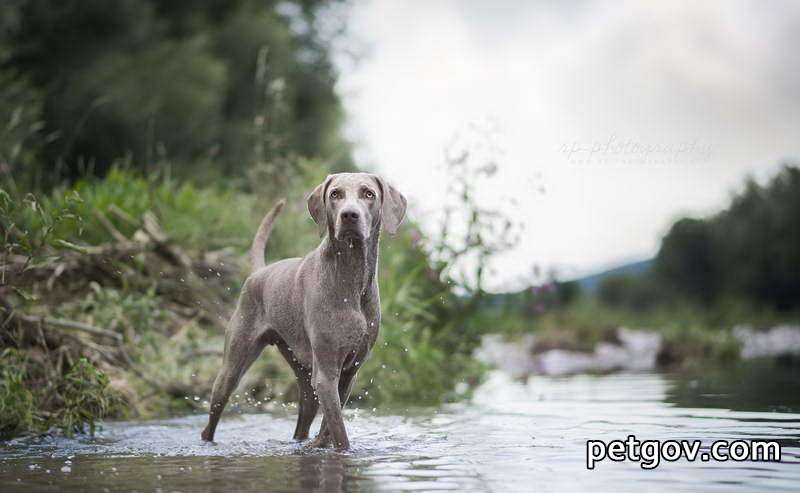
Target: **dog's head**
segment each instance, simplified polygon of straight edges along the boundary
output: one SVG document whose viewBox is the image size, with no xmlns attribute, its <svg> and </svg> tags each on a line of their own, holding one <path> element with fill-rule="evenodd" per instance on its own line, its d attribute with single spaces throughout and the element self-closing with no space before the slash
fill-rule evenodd
<svg viewBox="0 0 800 493">
<path fill-rule="evenodd" d="M 328 233 L 332 240 L 357 241 L 367 241 L 382 224 L 385 230 L 391 234 L 396 232 L 405 215 L 407 202 L 404 196 L 376 175 L 365 173 L 341 173 L 330 175 L 312 191 L 308 198 L 308 211 L 319 227 L 321 237 Z"/>
</svg>

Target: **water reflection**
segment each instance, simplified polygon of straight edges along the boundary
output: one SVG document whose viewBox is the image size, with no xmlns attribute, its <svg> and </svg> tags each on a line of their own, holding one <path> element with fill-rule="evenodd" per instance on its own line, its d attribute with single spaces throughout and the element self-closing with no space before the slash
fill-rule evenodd
<svg viewBox="0 0 800 493">
<path fill-rule="evenodd" d="M 683 407 L 715 407 L 743 411 L 761 411 L 800 412 L 800 360 L 788 358 L 766 359 L 748 361 L 735 366 L 720 368 L 711 367 L 703 370 L 702 375 L 691 374 L 672 379 L 667 401 Z"/>
<path fill-rule="evenodd" d="M 795 488 L 800 480 L 800 414 L 776 411 L 796 410 L 800 381 L 790 382 L 775 374 L 775 367 L 764 367 L 750 379 L 736 373 L 667 376 L 655 374 L 562 377 L 532 377 L 523 382 L 501 373 L 493 373 L 476 394 L 473 402 L 449 405 L 439 409 L 412 409 L 379 414 L 350 410 L 347 417 L 355 449 L 348 454 L 307 450 L 289 439 L 294 425 L 292 416 L 259 415 L 229 416 L 222 422 L 216 447 L 202 444 L 196 436 L 205 418 L 197 416 L 147 423 L 111 423 L 94 439 L 39 438 L 11 441 L 0 454 L 0 490 L 5 491 L 87 490 L 188 491 L 308 490 L 312 491 L 440 489 L 466 490 L 616 490 L 634 485 L 670 490 L 723 489 L 737 483 L 752 489 Z M 633 463 L 601 463 L 593 472 L 584 469 L 586 439 L 623 439 L 630 433 L 641 439 L 702 439 L 705 448 L 718 438 L 772 438 L 784 444 L 782 463 L 670 463 L 646 472 Z"/>
</svg>

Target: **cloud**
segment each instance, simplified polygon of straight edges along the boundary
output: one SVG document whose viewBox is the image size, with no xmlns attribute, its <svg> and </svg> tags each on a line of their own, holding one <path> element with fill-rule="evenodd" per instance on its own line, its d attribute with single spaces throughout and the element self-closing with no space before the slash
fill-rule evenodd
<svg viewBox="0 0 800 493">
<path fill-rule="evenodd" d="M 355 35 L 371 44 L 370 57 L 344 74 L 340 86 L 350 115 L 352 133 L 361 144 L 359 158 L 376 167 L 407 192 L 419 220 L 430 226 L 431 213 L 441 207 L 445 176 L 440 168 L 444 145 L 467 121 L 490 118 L 498 124 L 503 155 L 500 174 L 481 191 L 486 197 L 512 197 L 518 205 L 508 210 L 526 222 L 526 235 L 517 249 L 498 261 L 495 286 L 511 283 L 534 264 L 558 268 L 565 274 L 585 272 L 614 262 L 653 255 L 667 226 L 681 214 L 707 214 L 724 206 L 731 190 L 750 172 L 769 174 L 782 158 L 800 155 L 800 63 L 793 52 L 800 43 L 800 4 L 744 2 L 516 2 L 504 0 L 497 2 L 423 2 L 377 1 L 354 4 L 351 26 Z M 565 145 L 595 149 L 614 141 L 614 150 L 567 156 Z"/>
</svg>

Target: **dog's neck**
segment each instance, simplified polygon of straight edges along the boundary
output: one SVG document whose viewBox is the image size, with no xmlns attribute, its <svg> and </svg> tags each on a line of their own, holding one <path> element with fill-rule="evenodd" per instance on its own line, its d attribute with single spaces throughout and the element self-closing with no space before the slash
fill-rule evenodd
<svg viewBox="0 0 800 493">
<path fill-rule="evenodd" d="M 334 277 L 335 285 L 344 292 L 360 298 L 368 292 L 370 285 L 376 280 L 377 270 L 378 249 L 380 237 L 380 227 L 373 229 L 368 240 L 338 240 L 326 235 L 319 247 L 323 258 L 331 267 L 325 271 Z"/>
</svg>

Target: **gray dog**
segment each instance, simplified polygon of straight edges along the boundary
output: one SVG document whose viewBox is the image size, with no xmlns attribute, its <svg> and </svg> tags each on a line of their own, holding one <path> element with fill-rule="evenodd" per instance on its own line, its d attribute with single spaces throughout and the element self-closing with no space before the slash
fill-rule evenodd
<svg viewBox="0 0 800 493">
<path fill-rule="evenodd" d="M 275 344 L 295 373 L 300 392 L 298 420 L 294 434 L 296 440 L 305 440 L 321 403 L 323 410 L 323 418 L 319 433 L 310 446 L 325 447 L 332 443 L 338 449 L 349 449 L 349 442 L 341 411 L 348 399 L 358 370 L 366 359 L 377 338 L 381 318 L 377 273 L 378 244 L 381 228 L 394 235 L 406 214 L 406 198 L 376 175 L 362 173 L 342 173 L 328 176 L 308 197 L 308 211 L 319 227 L 323 242 L 303 258 L 284 259 L 265 266 L 264 249 L 276 217 L 284 204 L 282 200 L 266 215 L 254 239 L 250 253 L 253 271 L 245 282 L 226 334 L 223 364 L 214 383 L 208 423 L 201 436 L 203 440 L 212 441 L 223 409 L 242 376 L 267 345 Z"/>
</svg>

